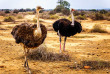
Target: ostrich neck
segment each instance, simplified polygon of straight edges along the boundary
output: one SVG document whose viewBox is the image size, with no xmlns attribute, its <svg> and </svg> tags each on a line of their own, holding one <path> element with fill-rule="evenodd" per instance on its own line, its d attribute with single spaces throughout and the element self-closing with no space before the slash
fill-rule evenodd
<svg viewBox="0 0 110 74">
<path fill-rule="evenodd" d="M 41 30 L 39 20 L 39 11 L 37 11 L 37 27 L 34 32 L 34 36 L 41 37 Z"/>
<path fill-rule="evenodd" d="M 70 25 L 74 26 L 74 18 L 73 13 L 71 13 L 72 17 L 72 24 Z"/>
<path fill-rule="evenodd" d="M 37 28 L 40 28 L 39 17 L 39 11 L 37 11 Z"/>
</svg>

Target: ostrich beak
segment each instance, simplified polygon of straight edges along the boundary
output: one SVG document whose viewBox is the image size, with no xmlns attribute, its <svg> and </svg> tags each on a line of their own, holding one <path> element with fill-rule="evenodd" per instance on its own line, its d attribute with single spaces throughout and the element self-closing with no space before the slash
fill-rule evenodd
<svg viewBox="0 0 110 74">
<path fill-rule="evenodd" d="M 72 9 L 72 11 L 75 11 L 75 9 Z"/>
</svg>

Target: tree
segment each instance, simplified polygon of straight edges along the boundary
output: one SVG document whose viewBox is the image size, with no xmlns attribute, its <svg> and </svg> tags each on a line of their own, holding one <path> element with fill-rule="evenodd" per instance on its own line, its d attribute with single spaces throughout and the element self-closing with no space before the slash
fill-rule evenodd
<svg viewBox="0 0 110 74">
<path fill-rule="evenodd" d="M 53 10 L 58 13 L 62 11 L 62 9 L 63 9 L 65 8 L 61 5 L 57 5 L 55 9 Z"/>
<path fill-rule="evenodd" d="M 65 8 L 70 8 L 70 3 L 66 1 L 60 0 L 58 0 L 58 3 Z"/>
<path fill-rule="evenodd" d="M 107 11 L 103 9 L 104 10 L 100 10 L 100 13 L 103 14 L 109 13 Z"/>
<path fill-rule="evenodd" d="M 66 1 L 63 1 L 62 4 L 65 8 L 70 8 L 70 3 Z"/>
<path fill-rule="evenodd" d="M 7 9 L 6 8 L 5 13 L 10 13 L 10 11 L 11 10 Z"/>
<path fill-rule="evenodd" d="M 20 11 L 16 9 L 12 12 L 18 14 L 19 12 Z"/>
<path fill-rule="evenodd" d="M 61 5 L 63 1 L 64 0 L 58 0 L 58 3 Z"/>
</svg>

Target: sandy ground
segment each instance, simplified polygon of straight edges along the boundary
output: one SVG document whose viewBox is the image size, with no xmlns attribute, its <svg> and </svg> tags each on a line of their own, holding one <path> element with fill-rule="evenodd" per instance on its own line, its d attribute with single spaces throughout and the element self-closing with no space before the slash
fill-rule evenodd
<svg viewBox="0 0 110 74">
<path fill-rule="evenodd" d="M 87 60 L 104 61 L 107 63 L 109 63 L 110 61 L 110 34 L 108 33 L 89 33 L 83 32 L 81 33 L 71 37 L 67 38 L 66 47 L 66 52 L 60 53 L 63 54 L 69 54 L 70 58 L 71 56 L 71 61 L 54 61 L 52 62 L 48 61 L 34 60 L 30 59 L 28 60 L 30 68 L 33 74 L 107 74 L 107 73 L 109 74 L 110 70 L 109 70 L 110 68 L 104 67 L 106 68 L 96 70 L 86 69 L 79 69 L 71 68 L 71 66 L 73 66 L 77 61 L 77 63 L 83 60 Z M 11 35 L 11 33 L 10 35 L 12 28 L 16 25 L 21 23 L 19 22 L 18 22 L 14 24 L 10 22 L 9 23 L 3 22 L 2 26 L 1 24 L 0 27 L 2 28 L 0 31 L 0 74 L 27 74 L 27 73 L 23 66 L 24 62 L 24 58 L 22 58 L 24 55 L 22 48 L 20 45 L 15 43 L 15 41 Z M 54 53 L 59 53 L 59 39 L 56 33 L 57 32 L 52 31 L 48 31 L 47 37 L 44 44 L 42 45 L 46 45 L 48 51 Z M 110 22 L 106 21 L 107 20 L 101 21 L 96 21 L 86 20 L 81 22 L 84 28 L 91 29 L 94 24 L 101 24 L 105 26 L 108 32 L 109 32 L 110 26 Z M 46 27 L 50 27 L 54 20 L 48 21 L 50 20 L 46 20 L 42 23 L 46 25 Z M 63 44 L 63 37 L 62 39 L 62 46 Z M 42 18 L 41 20 L 43 20 Z"/>
</svg>

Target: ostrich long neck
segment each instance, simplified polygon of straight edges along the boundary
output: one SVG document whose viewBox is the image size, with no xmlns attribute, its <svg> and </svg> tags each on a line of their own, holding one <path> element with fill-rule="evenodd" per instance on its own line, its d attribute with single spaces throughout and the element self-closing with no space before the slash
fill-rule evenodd
<svg viewBox="0 0 110 74">
<path fill-rule="evenodd" d="M 34 36 L 41 37 L 41 30 L 39 20 L 39 11 L 37 11 L 37 27 L 35 31 L 34 32 Z"/>
<path fill-rule="evenodd" d="M 72 24 L 70 25 L 74 26 L 74 19 L 73 12 L 71 12 L 72 18 Z"/>
<path fill-rule="evenodd" d="M 39 17 L 39 11 L 37 11 L 37 29 L 40 28 Z"/>
</svg>

